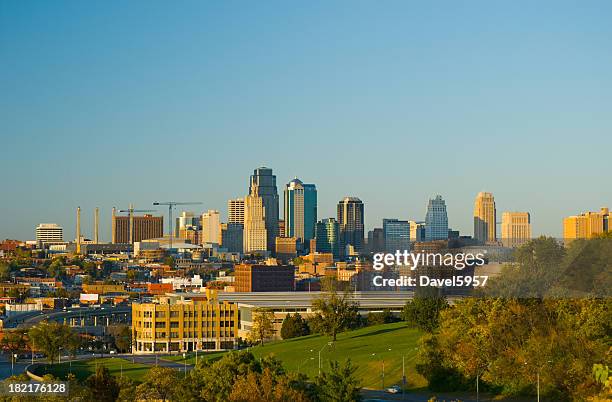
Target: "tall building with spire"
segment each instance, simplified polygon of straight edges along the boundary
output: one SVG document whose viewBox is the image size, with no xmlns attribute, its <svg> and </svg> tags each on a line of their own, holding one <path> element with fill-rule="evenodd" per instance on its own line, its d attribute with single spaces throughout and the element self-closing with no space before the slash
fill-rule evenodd
<svg viewBox="0 0 612 402">
<path fill-rule="evenodd" d="M 311 239 L 315 237 L 315 227 L 317 219 L 317 192 L 315 184 L 304 184 L 297 177 L 286 185 L 284 191 L 284 214 L 285 236 L 299 238 L 303 244 L 307 245 Z"/>
<path fill-rule="evenodd" d="M 337 204 L 337 220 L 339 225 L 340 239 L 340 252 L 342 255 L 346 254 L 347 246 L 352 246 L 356 252 L 362 251 L 364 238 L 364 204 L 358 197 L 346 197 Z"/>
<path fill-rule="evenodd" d="M 434 199 L 429 199 L 425 220 L 425 241 L 448 240 L 448 216 L 445 202 L 441 195 L 437 195 Z"/>
<path fill-rule="evenodd" d="M 272 169 L 265 167 L 261 167 L 254 170 L 254 174 L 250 178 L 249 196 L 257 197 L 261 198 L 264 211 L 266 235 L 267 237 L 267 245 L 265 249 L 272 251 L 275 250 L 275 240 L 278 234 L 279 204 L 279 198 L 276 183 L 276 176 L 272 174 Z M 246 219 L 246 214 L 247 206 L 245 201 L 245 231 L 247 226 Z M 255 205 L 253 199 L 250 205 Z"/>
<path fill-rule="evenodd" d="M 496 225 L 496 210 L 495 201 L 492 193 L 484 192 L 479 192 L 476 198 L 474 206 L 474 239 L 481 243 L 493 243 L 497 240 Z"/>
</svg>

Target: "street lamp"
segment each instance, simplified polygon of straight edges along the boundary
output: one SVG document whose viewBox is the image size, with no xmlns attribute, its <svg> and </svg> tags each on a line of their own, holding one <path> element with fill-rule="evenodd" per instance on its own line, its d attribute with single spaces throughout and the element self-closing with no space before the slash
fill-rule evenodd
<svg viewBox="0 0 612 402">
<path fill-rule="evenodd" d="M 184 376 L 186 379 L 187 368 L 186 353 L 183 353 L 184 365 Z"/>
<path fill-rule="evenodd" d="M 318 363 L 318 370 L 319 376 L 321 373 L 321 354 L 324 349 L 328 346 L 332 346 L 333 344 L 334 343 L 330 341 L 319 350 L 318 355 L 319 360 Z"/>
<path fill-rule="evenodd" d="M 537 380 L 537 402 L 540 402 L 540 373 L 543 366 L 544 365 L 539 365 L 535 368 L 537 368 L 536 374 Z M 545 362 L 549 364 L 552 363 L 552 360 L 548 360 L 549 361 Z M 523 364 L 528 365 L 528 361 Z"/>
</svg>

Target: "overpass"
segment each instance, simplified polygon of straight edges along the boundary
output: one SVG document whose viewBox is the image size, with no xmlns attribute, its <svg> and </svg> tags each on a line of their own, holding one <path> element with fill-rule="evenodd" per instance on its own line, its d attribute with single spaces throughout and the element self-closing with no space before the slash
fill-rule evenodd
<svg viewBox="0 0 612 402">
<path fill-rule="evenodd" d="M 100 335 L 104 333 L 104 328 L 110 325 L 122 324 L 131 325 L 131 305 L 121 305 L 117 306 L 87 307 L 74 307 L 60 310 L 40 311 L 36 311 L 18 314 L 3 320 L 3 328 L 28 328 L 37 324 L 43 321 L 52 321 L 66 324 L 74 328 L 77 332 L 95 335 Z"/>
</svg>

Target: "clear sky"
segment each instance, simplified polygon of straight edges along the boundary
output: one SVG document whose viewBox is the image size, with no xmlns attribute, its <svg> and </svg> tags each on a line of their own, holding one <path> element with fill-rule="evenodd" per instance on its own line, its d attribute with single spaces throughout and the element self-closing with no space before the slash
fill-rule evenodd
<svg viewBox="0 0 612 402">
<path fill-rule="evenodd" d="M 83 207 L 83 233 L 91 235 L 93 207 L 101 207 L 101 237 L 109 240 L 111 206 L 150 208 L 153 201 L 202 201 L 204 209 L 220 209 L 225 216 L 227 199 L 246 195 L 251 170 L 264 164 L 276 172 L 282 204 L 282 186 L 295 176 L 319 187 L 319 219 L 335 215 L 336 202 L 346 195 L 359 196 L 365 203 L 367 229 L 380 225 L 383 217 L 423 220 L 428 198 L 439 192 L 447 201 L 450 226 L 472 235 L 472 206 L 478 191 L 493 191 L 499 210 L 531 211 L 534 234 L 560 235 L 562 216 L 612 205 L 612 1 L 300 1 L 192 1 L 0 1 L 0 133 L 1 145 L 0 238 L 34 239 L 34 226 L 43 221 L 64 225 L 66 238 L 73 239 L 76 206 Z"/>
</svg>

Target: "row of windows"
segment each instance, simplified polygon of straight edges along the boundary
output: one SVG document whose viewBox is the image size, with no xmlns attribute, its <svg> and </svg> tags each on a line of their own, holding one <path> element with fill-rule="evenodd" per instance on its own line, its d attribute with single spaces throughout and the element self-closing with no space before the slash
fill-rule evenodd
<svg viewBox="0 0 612 402">
<path fill-rule="evenodd" d="M 184 331 L 182 334 L 182 338 L 214 338 L 218 336 L 221 337 L 234 337 L 235 333 L 232 329 L 231 331 L 218 331 L 202 332 Z M 136 337 L 140 339 L 152 339 L 152 331 L 136 331 Z M 155 338 L 166 338 L 168 333 L 165 331 L 155 331 Z M 169 331 L 170 338 L 176 339 L 181 337 L 179 331 Z"/>
<path fill-rule="evenodd" d="M 231 320 L 227 320 L 218 322 L 207 321 L 187 321 L 183 322 L 183 326 L 187 328 L 202 326 L 203 327 L 232 327 L 235 325 L 235 321 Z M 152 321 L 136 321 L 136 328 L 152 328 Z M 167 321 L 155 321 L 155 328 L 163 328 L 167 327 Z M 179 321 L 170 321 L 170 328 L 179 328 L 180 326 Z"/>
<path fill-rule="evenodd" d="M 201 317 L 213 317 L 213 318 L 217 316 L 217 311 L 215 310 L 210 311 L 204 310 L 201 313 Z M 223 310 L 219 312 L 219 317 L 234 317 L 234 310 Z M 183 311 L 183 317 L 185 318 L 198 316 L 197 311 L 193 311 Z M 166 318 L 166 312 L 164 311 L 155 311 L 155 318 Z M 169 318 L 178 318 L 180 311 L 169 311 Z M 142 317 L 147 318 L 152 318 L 152 311 L 142 311 Z M 137 316 L 141 318 L 141 313 L 139 310 Z"/>
</svg>

